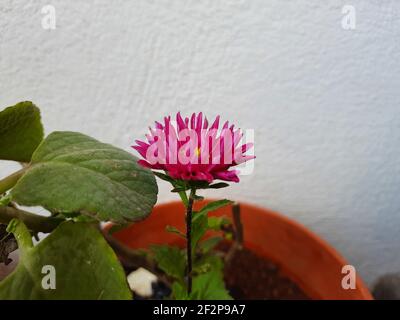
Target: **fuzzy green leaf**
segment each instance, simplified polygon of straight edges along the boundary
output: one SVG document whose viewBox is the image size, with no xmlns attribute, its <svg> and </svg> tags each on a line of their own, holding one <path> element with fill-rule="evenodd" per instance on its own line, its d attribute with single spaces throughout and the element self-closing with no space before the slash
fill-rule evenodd
<svg viewBox="0 0 400 320">
<path fill-rule="evenodd" d="M 168 275 L 180 281 L 183 281 L 185 274 L 186 263 L 186 259 L 185 255 L 183 251 L 177 247 L 164 245 L 158 245 L 156 246 L 152 246 L 151 249 L 154 255 L 155 260 L 157 261 L 158 267 L 162 270 Z"/>
<path fill-rule="evenodd" d="M 171 288 L 172 290 L 171 297 L 176 300 L 188 300 L 189 298 L 187 292 L 187 290 L 184 284 L 180 282 L 176 281 L 172 284 Z"/>
<path fill-rule="evenodd" d="M 7 229 L 14 234 L 20 248 L 20 260 L 15 270 L 0 283 L 0 300 L 11 299 L 87 299 L 91 300 L 104 299 L 131 299 L 131 293 L 123 270 L 115 254 L 97 229 L 90 224 L 84 223 L 64 222 L 53 231 L 50 235 L 35 246 L 33 246 L 30 233 L 22 222 L 12 219 Z M 54 279 L 55 289 L 43 288 L 42 282 L 48 283 L 45 278 L 49 271 L 43 271 L 44 266 L 54 266 Z"/>
<path fill-rule="evenodd" d="M 39 110 L 32 102 L 26 101 L 7 108 L 0 112 L 0 159 L 24 162 L 29 162 L 33 153 L 42 140 L 43 138 L 43 128 L 41 123 L 40 112 Z"/>
<path fill-rule="evenodd" d="M 221 259 L 215 256 L 208 256 L 206 262 L 208 265 L 207 272 L 198 275 L 193 278 L 193 284 L 192 293 L 188 297 L 186 290 L 186 284 L 175 282 L 172 286 L 172 295 L 175 299 L 182 300 L 230 300 L 232 299 L 225 287 L 223 276 L 223 263 Z"/>
<path fill-rule="evenodd" d="M 193 283 L 193 293 L 191 296 L 191 300 L 231 300 L 232 298 L 229 294 L 225 287 L 222 272 L 217 270 L 213 270 L 198 276 L 194 278 Z"/>
<path fill-rule="evenodd" d="M 190 297 L 193 300 L 231 300 L 232 298 L 229 294 L 225 287 L 223 276 L 223 263 L 221 259 L 215 256 L 211 256 L 208 260 L 211 267 L 210 271 L 197 276 L 193 280 L 193 291 Z"/>
<path fill-rule="evenodd" d="M 102 143 L 83 134 L 71 132 L 54 132 L 47 137 L 33 154 L 31 166 L 11 191 L 13 201 L 26 206 L 41 206 L 53 212 L 79 212 L 93 217 L 101 221 L 112 221 L 118 223 L 124 223 L 143 219 L 150 213 L 156 201 L 158 191 L 154 176 L 151 171 L 143 168 L 137 164 L 137 158 L 127 152 L 107 144 Z"/>
</svg>

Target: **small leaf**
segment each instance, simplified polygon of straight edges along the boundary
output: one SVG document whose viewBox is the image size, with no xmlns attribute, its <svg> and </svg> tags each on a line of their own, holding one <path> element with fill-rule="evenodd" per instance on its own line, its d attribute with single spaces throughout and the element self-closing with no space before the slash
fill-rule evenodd
<svg viewBox="0 0 400 320">
<path fill-rule="evenodd" d="M 158 267 L 162 270 L 168 275 L 176 279 L 176 280 L 183 281 L 185 274 L 186 263 L 186 259 L 185 255 L 183 251 L 177 247 L 164 245 L 151 246 L 151 251 L 153 252 L 155 260 L 157 261 Z"/>
<path fill-rule="evenodd" d="M 43 128 L 41 122 L 39 109 L 31 102 L 27 101 L 25 102 L 21 102 L 0 112 L 0 159 L 24 162 L 29 162 L 33 153 L 43 139 Z"/>
<path fill-rule="evenodd" d="M 231 222 L 228 218 L 224 217 L 209 217 L 208 220 L 208 228 L 212 230 L 221 230 L 223 226 L 230 225 L 231 223 Z"/>
<path fill-rule="evenodd" d="M 223 200 L 219 200 L 211 202 L 206 205 L 201 209 L 199 211 L 195 216 L 193 219 L 193 221 L 200 218 L 203 215 L 207 215 L 209 212 L 214 211 L 223 207 L 229 205 L 233 203 L 233 201 L 225 199 L 221 199 Z"/>
<path fill-rule="evenodd" d="M 218 236 L 216 237 L 212 237 L 200 242 L 199 245 L 200 249 L 203 254 L 206 254 L 216 247 L 223 239 L 223 238 Z"/>
<path fill-rule="evenodd" d="M 21 205 L 30 206 L 41 206 L 53 212 L 77 212 L 94 217 L 101 221 L 112 221 L 118 223 L 124 223 L 143 219 L 150 213 L 157 198 L 157 187 L 154 175 L 151 171 L 143 168 L 137 164 L 137 158 L 121 149 L 100 142 L 83 134 L 71 132 L 54 132 L 45 139 L 32 156 L 32 161 L 30 166 L 11 191 L 12 200 Z"/>
<path fill-rule="evenodd" d="M 0 198 L 0 206 L 7 206 L 11 201 L 11 197 L 8 193 L 8 195 L 6 195 Z"/>
<path fill-rule="evenodd" d="M 192 250 L 195 250 L 197 244 L 204 235 L 209 228 L 208 221 L 208 213 L 230 204 L 234 202 L 226 199 L 211 202 L 206 205 L 198 212 L 194 212 L 194 216 L 192 220 Z M 212 227 L 214 222 L 215 224 L 217 221 L 211 220 L 211 225 Z M 218 221 L 219 222 L 223 221 Z"/>
<path fill-rule="evenodd" d="M 207 263 L 206 263 L 199 265 L 195 265 L 193 268 L 193 274 L 199 275 L 202 274 L 209 272 L 211 269 L 211 265 Z"/>
<path fill-rule="evenodd" d="M 171 297 L 176 300 L 188 300 L 188 298 L 187 291 L 184 285 L 180 282 L 175 281 L 172 285 L 171 290 L 172 288 L 172 292 Z"/>
<path fill-rule="evenodd" d="M 159 178 L 165 181 L 172 183 L 175 180 L 169 176 L 168 175 L 157 171 L 153 171 L 154 174 Z"/>
<path fill-rule="evenodd" d="M 131 293 L 126 280 L 125 274 L 114 252 L 110 247 L 96 228 L 86 223 L 75 223 L 70 221 L 60 224 L 50 235 L 35 246 L 33 246 L 30 233 L 22 222 L 13 219 L 8 226 L 8 231 L 13 232 L 18 242 L 20 253 L 20 260 L 15 270 L 0 283 L 0 300 L 51 299 L 86 299 L 91 300 L 108 299 L 131 299 Z M 42 284 L 45 276 L 43 272 L 43 266 L 52 266 L 55 273 L 55 289 L 51 290 L 43 288 Z"/>
<path fill-rule="evenodd" d="M 194 251 L 197 245 L 197 244 L 200 240 L 205 234 L 208 228 L 208 222 L 207 215 L 204 214 L 200 215 L 196 214 L 195 217 L 198 219 L 193 219 L 192 222 L 192 250 Z"/>
<path fill-rule="evenodd" d="M 230 185 L 227 183 L 221 182 L 219 183 L 211 184 L 209 187 L 209 188 L 214 189 L 218 189 L 227 187 Z"/>
<path fill-rule="evenodd" d="M 232 298 L 229 294 L 225 287 L 223 276 L 223 264 L 222 259 L 215 256 L 210 256 L 207 262 L 210 266 L 210 271 L 207 272 L 194 277 L 193 282 L 193 288 L 192 293 L 189 298 L 192 300 L 231 300 Z"/>
<path fill-rule="evenodd" d="M 182 191 L 178 193 L 180 197 L 182 202 L 183 202 L 184 206 L 187 207 L 189 202 L 187 195 L 185 191 Z"/>
<path fill-rule="evenodd" d="M 205 197 L 197 195 L 193 195 L 193 199 L 197 201 L 201 201 L 205 199 L 203 198 Z"/>
<path fill-rule="evenodd" d="M 209 183 L 206 181 L 202 181 L 193 180 L 189 181 L 189 183 L 190 187 L 188 188 L 201 189 L 207 189 L 209 187 Z"/>
<path fill-rule="evenodd" d="M 181 237 L 186 238 L 186 235 L 182 232 L 176 228 L 177 227 L 167 225 L 166 228 L 166 230 L 167 232 L 176 234 Z"/>
</svg>

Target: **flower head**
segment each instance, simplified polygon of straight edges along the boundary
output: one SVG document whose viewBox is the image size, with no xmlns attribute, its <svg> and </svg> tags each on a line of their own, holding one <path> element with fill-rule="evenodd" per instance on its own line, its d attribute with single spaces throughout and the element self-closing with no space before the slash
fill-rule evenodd
<svg viewBox="0 0 400 320">
<path fill-rule="evenodd" d="M 196 181 L 205 181 L 209 183 L 216 179 L 235 182 L 239 182 L 238 171 L 229 169 L 255 157 L 250 155 L 245 155 L 246 151 L 253 147 L 252 143 L 240 145 L 243 135 L 241 129 L 236 129 L 226 121 L 222 127 L 219 126 L 220 116 L 218 116 L 210 126 L 208 121 L 201 112 L 197 114 L 193 113 L 191 117 L 182 118 L 179 112 L 176 116 L 176 122 L 172 123 L 170 116 L 164 118 L 164 123 L 155 122 L 155 128 L 149 128 L 149 132 L 146 136 L 147 142 L 136 140 L 136 145 L 132 147 L 145 159 L 138 161 L 142 166 L 156 170 L 163 170 L 173 179 Z"/>
</svg>

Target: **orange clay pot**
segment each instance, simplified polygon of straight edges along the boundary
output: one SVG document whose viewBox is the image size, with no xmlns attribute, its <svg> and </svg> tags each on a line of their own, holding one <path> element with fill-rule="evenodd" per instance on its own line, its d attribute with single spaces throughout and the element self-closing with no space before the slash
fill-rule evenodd
<svg viewBox="0 0 400 320">
<path fill-rule="evenodd" d="M 341 285 L 343 275 L 341 271 L 343 266 L 348 264 L 340 254 L 322 239 L 300 224 L 278 213 L 241 202 L 241 215 L 244 231 L 245 247 L 254 251 L 259 255 L 269 259 L 279 265 L 282 271 L 290 278 L 312 299 L 372 299 L 371 295 L 362 280 L 358 276 L 355 289 L 344 290 Z M 173 244 L 183 246 L 185 241 L 176 235 L 165 231 L 166 225 L 172 225 L 183 231 L 185 230 L 184 219 L 184 205 L 180 202 L 171 202 L 156 206 L 148 218 L 114 234 L 115 237 L 131 248 L 146 248 L 154 244 Z M 225 207 L 211 213 L 218 216 L 223 215 L 231 217 L 231 207 Z M 206 201 L 195 205 L 204 205 Z"/>
</svg>

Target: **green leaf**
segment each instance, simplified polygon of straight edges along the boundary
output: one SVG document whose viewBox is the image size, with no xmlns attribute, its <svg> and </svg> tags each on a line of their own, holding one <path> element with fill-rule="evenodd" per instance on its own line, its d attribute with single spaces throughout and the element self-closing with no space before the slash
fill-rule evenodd
<svg viewBox="0 0 400 320">
<path fill-rule="evenodd" d="M 168 175 L 160 172 L 154 171 L 152 172 L 159 178 L 165 181 L 170 182 L 173 187 L 172 191 L 170 192 L 178 193 L 185 207 L 187 207 L 188 203 L 188 199 L 186 194 L 186 190 L 190 188 L 186 181 L 172 178 Z"/>
<path fill-rule="evenodd" d="M 193 292 L 191 296 L 191 300 L 232 300 L 232 298 L 229 294 L 225 287 L 223 276 L 221 271 L 212 270 L 206 273 L 200 275 L 194 278 L 193 283 Z"/>
<path fill-rule="evenodd" d="M 186 235 L 175 227 L 173 226 L 167 225 L 166 227 L 166 231 L 170 233 L 173 233 L 181 237 L 186 238 Z"/>
<path fill-rule="evenodd" d="M 180 281 L 183 281 L 185 275 L 186 263 L 186 257 L 183 251 L 177 247 L 165 245 L 158 245 L 156 246 L 152 246 L 151 249 L 154 255 L 155 260 L 157 261 L 158 267 L 162 270 L 168 275 Z"/>
<path fill-rule="evenodd" d="M 209 212 L 214 211 L 223 207 L 229 205 L 233 203 L 233 201 L 225 199 L 221 199 L 223 200 L 219 200 L 211 202 L 206 205 L 200 210 L 196 214 L 193 219 L 193 223 L 196 219 L 200 219 L 201 216 L 204 216 L 208 214 Z"/>
<path fill-rule="evenodd" d="M 209 183 L 206 181 L 202 181 L 190 180 L 192 181 L 188 181 L 189 187 L 191 189 L 205 189 L 209 188 Z"/>
<path fill-rule="evenodd" d="M 43 128 L 41 122 L 39 109 L 31 102 L 26 101 L 7 108 L 0 112 L 0 159 L 24 162 L 29 162 L 33 153 L 42 140 L 43 138 Z"/>
<path fill-rule="evenodd" d="M 207 215 L 203 214 L 201 215 L 200 216 L 198 212 L 195 216 L 198 219 L 193 219 L 192 222 L 192 249 L 194 252 L 197 245 L 197 244 L 200 240 L 205 234 L 208 228 L 208 220 Z"/>
<path fill-rule="evenodd" d="M 194 212 L 194 216 L 192 220 L 192 250 L 195 250 L 197 244 L 200 240 L 205 234 L 208 229 L 215 229 L 217 224 L 219 226 L 227 221 L 225 217 L 224 220 L 217 218 L 212 218 L 209 223 L 208 214 L 210 212 L 216 210 L 234 202 L 226 199 L 216 201 L 211 202 L 206 205 L 198 212 Z"/>
<path fill-rule="evenodd" d="M 197 201 L 201 201 L 205 199 L 204 198 L 203 196 L 196 195 L 192 195 L 193 199 Z"/>
<path fill-rule="evenodd" d="M 205 254 L 209 252 L 219 244 L 223 239 L 222 237 L 216 236 L 217 237 L 212 237 L 205 240 L 199 243 L 200 249 L 203 254 Z"/>
<path fill-rule="evenodd" d="M 160 172 L 154 171 L 152 172 L 159 178 L 165 181 L 172 183 L 175 180 L 172 178 L 168 175 Z"/>
<path fill-rule="evenodd" d="M 195 300 L 228 300 L 232 299 L 225 287 L 223 276 L 223 263 L 221 259 L 215 256 L 209 256 L 207 260 L 210 267 L 210 271 L 194 277 L 193 281 L 193 285 L 192 294 L 190 295 L 190 299 Z"/>
<path fill-rule="evenodd" d="M 179 191 L 179 195 L 181 199 L 181 200 L 183 203 L 185 207 L 187 207 L 189 202 L 187 195 L 185 191 L 181 191 L 180 193 Z"/>
<path fill-rule="evenodd" d="M 11 197 L 8 193 L 8 195 L 6 195 L 0 198 L 0 207 L 3 206 L 7 206 L 11 201 Z"/>
<path fill-rule="evenodd" d="M 189 298 L 187 294 L 187 290 L 184 284 L 180 283 L 182 282 L 175 281 L 172 285 L 171 287 L 172 293 L 171 292 L 171 297 L 176 300 L 188 300 Z"/>
<path fill-rule="evenodd" d="M 223 276 L 223 260 L 215 256 L 208 256 L 203 264 L 207 271 L 193 278 L 193 282 L 192 293 L 188 297 L 186 283 L 182 282 L 174 282 L 172 285 L 172 298 L 179 300 L 230 300 L 232 299 L 225 287 Z M 195 267 L 199 269 L 199 266 Z"/>
<path fill-rule="evenodd" d="M 208 229 L 215 230 L 221 230 L 223 226 L 225 226 L 231 224 L 230 220 L 228 218 L 224 217 L 209 217 L 208 220 Z"/>
<path fill-rule="evenodd" d="M 228 183 L 220 182 L 221 183 L 217 183 L 209 185 L 209 188 L 214 189 L 218 189 L 228 187 L 229 185 Z"/>
<path fill-rule="evenodd" d="M 233 201 L 226 199 L 221 199 L 223 200 L 219 200 L 211 202 L 204 206 L 200 211 L 201 212 L 209 212 L 214 211 L 223 207 L 229 205 L 233 203 Z"/>
<path fill-rule="evenodd" d="M 157 198 L 157 187 L 153 173 L 137 164 L 137 158 L 127 152 L 79 133 L 69 132 L 54 132 L 45 139 L 32 156 L 32 162 L 30 166 L 11 191 L 12 199 L 21 205 L 30 206 L 41 206 L 53 212 L 79 212 L 96 218 L 101 221 L 112 221 L 118 223 L 124 223 L 143 219 L 150 213 Z"/>
<path fill-rule="evenodd" d="M 30 233 L 22 222 L 12 219 L 7 229 L 14 234 L 18 242 L 20 253 L 20 260 L 15 270 L 0 283 L 0 300 L 9 299 L 91 299 L 131 299 L 131 293 L 124 272 L 113 251 L 96 228 L 86 223 L 64 222 L 53 231 L 50 235 L 35 246 L 33 246 Z M 55 289 L 44 289 L 41 282 L 48 283 L 49 271 L 44 271 L 43 266 L 53 266 L 55 273 Z"/>
</svg>

